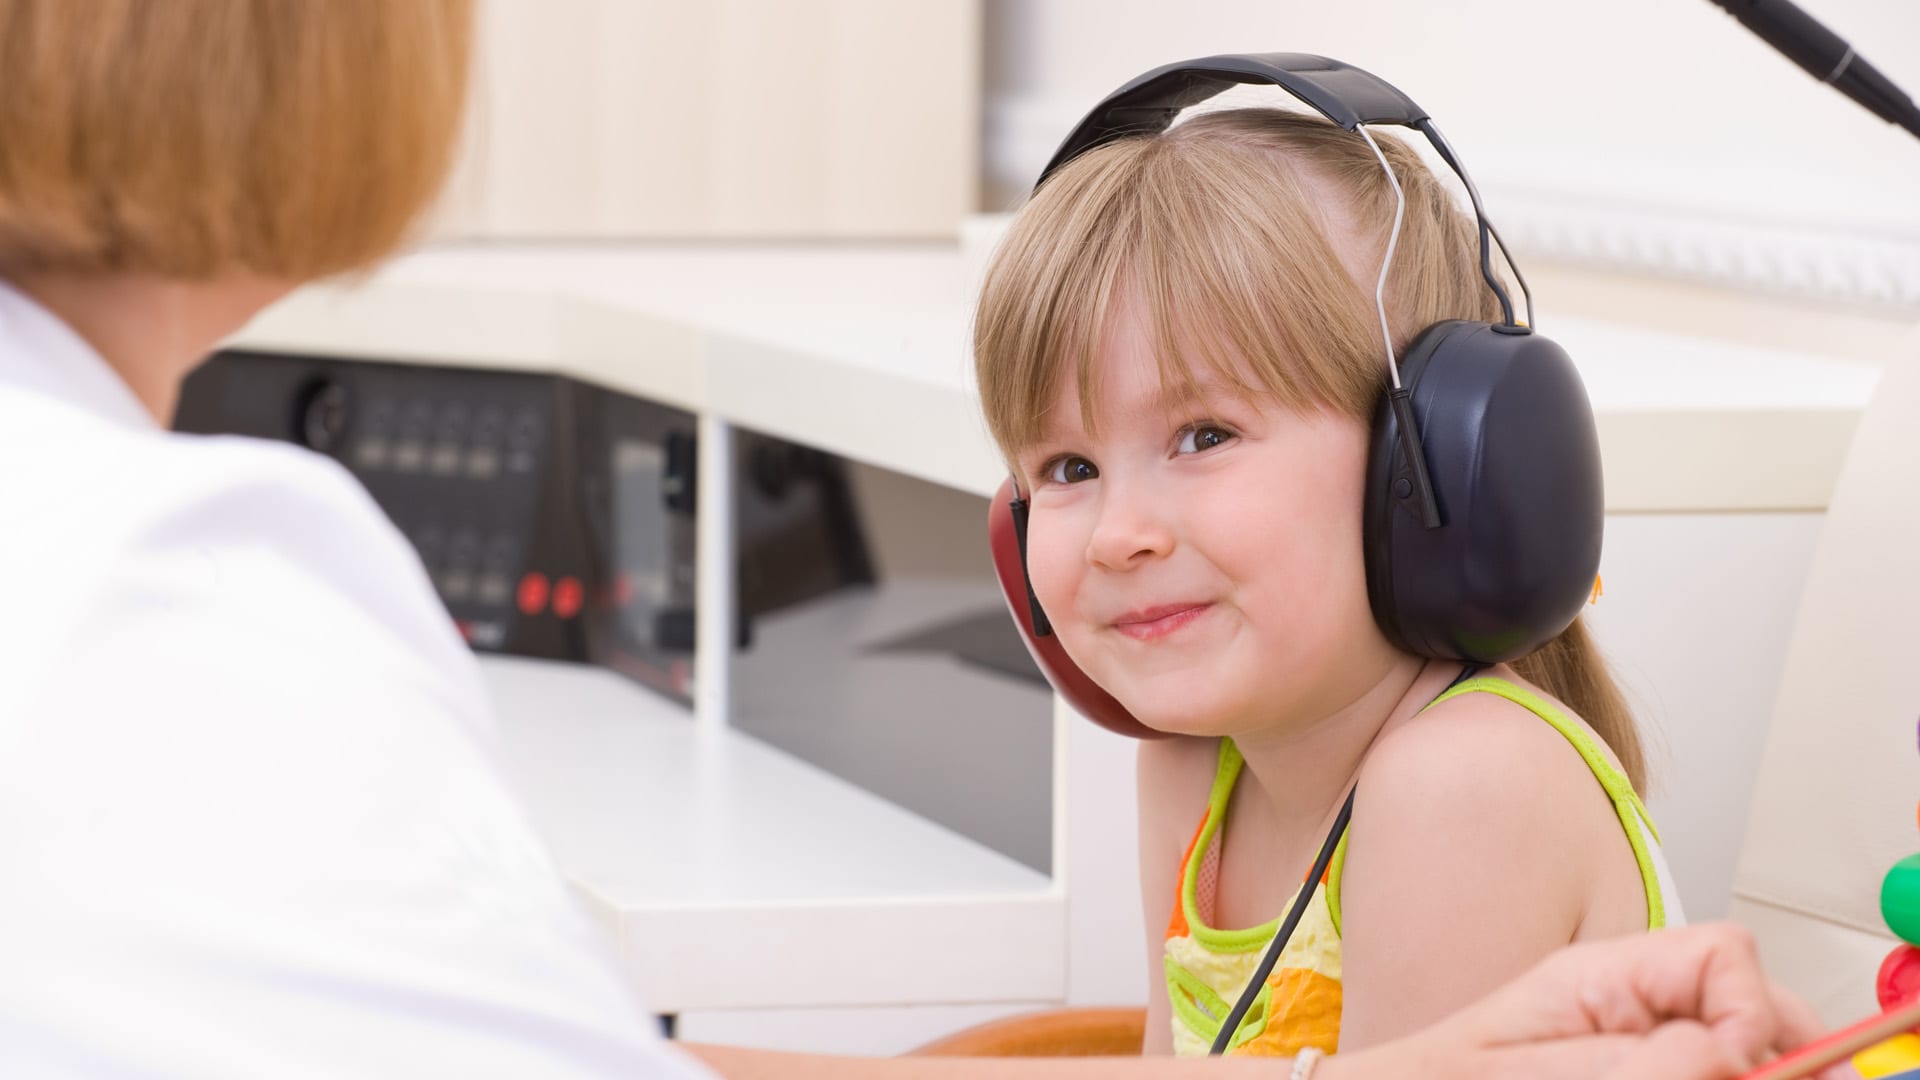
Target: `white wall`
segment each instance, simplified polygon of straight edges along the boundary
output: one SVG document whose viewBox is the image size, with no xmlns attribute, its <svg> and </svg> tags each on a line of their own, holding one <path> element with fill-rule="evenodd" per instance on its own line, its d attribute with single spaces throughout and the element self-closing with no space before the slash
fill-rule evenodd
<svg viewBox="0 0 1920 1080">
<path fill-rule="evenodd" d="M 1607 594 L 1589 610 L 1590 624 L 1635 712 L 1648 748 L 1652 783 L 1648 799 L 1689 917 L 1696 921 L 1726 916 L 1735 868 L 1797 608 L 1824 514 L 1695 514 L 1691 515 L 1618 515 L 1608 518 L 1602 569 Z"/>
<path fill-rule="evenodd" d="M 993 174 L 1031 181 L 1036 139 L 1047 151 L 1089 105 L 1128 79 L 1161 63 L 1219 52 L 1284 51 L 1319 53 L 1356 63 L 1395 83 L 1429 110 L 1472 165 L 1503 182 L 1539 181 L 1725 210 L 1754 206 L 1836 221 L 1896 222 L 1920 231 L 1920 143 L 1814 82 L 1706 0 L 1610 0 L 1606 3 L 1541 3 L 1536 0 L 1464 0 L 1443 4 L 1385 0 L 1192 0 L 1176 8 L 1154 0 L 988 0 L 988 168 Z M 1900 0 L 1803 0 L 1803 5 L 1910 92 L 1920 91 L 1920 5 Z"/>
<path fill-rule="evenodd" d="M 1360 65 L 1398 85 L 1431 113 L 1474 173 L 1504 234 L 1529 253 L 1920 313 L 1920 141 L 1876 118 L 1793 66 L 1706 0 L 1609 0 L 1605 3 L 1472 0 L 1428 4 L 1398 0 L 1193 0 L 1177 7 L 1147 0 L 987 0 L 986 163 L 991 198 L 1003 208 L 1024 191 L 1066 131 L 1097 100 L 1135 75 L 1165 62 L 1222 52 L 1283 51 L 1319 53 Z M 1920 93 L 1920 5 L 1902 0 L 1803 0 L 1805 6 L 1909 92 Z"/>
</svg>

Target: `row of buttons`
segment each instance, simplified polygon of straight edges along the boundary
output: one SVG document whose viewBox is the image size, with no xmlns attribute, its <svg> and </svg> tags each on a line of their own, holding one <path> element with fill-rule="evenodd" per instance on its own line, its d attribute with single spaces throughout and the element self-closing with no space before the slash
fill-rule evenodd
<svg viewBox="0 0 1920 1080">
<path fill-rule="evenodd" d="M 465 571 L 449 571 L 437 577 L 436 584 L 444 599 L 450 602 L 462 602 L 473 599 L 484 605 L 497 606 L 505 603 L 508 597 L 508 580 L 504 575 L 496 574 L 475 575 Z"/>
<path fill-rule="evenodd" d="M 369 471 L 424 472 L 440 476 L 464 475 L 476 479 L 490 479 L 501 471 L 526 472 L 533 468 L 545 426 L 541 412 L 530 407 L 517 412 L 509 425 L 504 411 L 496 407 L 481 408 L 469 424 L 469 409 L 457 402 L 439 407 L 420 401 L 403 410 L 391 398 L 372 401 L 359 423 L 354 448 L 354 465 Z"/>
<path fill-rule="evenodd" d="M 549 610 L 558 618 L 571 619 L 579 615 L 584 605 L 585 588 L 576 576 L 563 576 L 550 582 L 545 574 L 529 571 L 512 591 L 513 600 L 523 615 L 535 616 Z M 450 602 L 463 602 L 471 599 L 488 606 L 503 606 L 509 598 L 508 580 L 503 574 L 491 573 L 476 575 L 463 571 L 451 571 L 437 575 L 436 584 L 444 599 Z"/>
<path fill-rule="evenodd" d="M 498 446 L 504 433 L 506 450 L 531 450 L 537 448 L 544 431 L 544 419 L 539 409 L 528 407 L 517 411 L 509 427 L 505 411 L 491 405 L 472 413 L 462 403 L 454 402 L 441 405 L 420 401 L 409 404 L 404 412 L 392 398 L 380 398 L 369 403 L 358 425 L 362 437 L 396 437 L 400 440 L 449 444 L 471 443 L 476 446 Z"/>
<path fill-rule="evenodd" d="M 437 589 L 447 603 L 474 601 L 487 606 L 503 606 L 510 600 L 511 576 L 519 557 L 520 546 L 513 535 L 499 534 L 485 542 L 474 530 L 456 530 L 450 537 L 438 526 L 428 525 L 414 530 L 410 538 L 421 560 L 433 575 Z"/>
<path fill-rule="evenodd" d="M 523 576 L 516 591 L 516 604 L 523 615 L 536 616 L 551 607 L 552 614 L 561 619 L 572 619 L 580 613 L 585 599 L 584 586 L 576 576 L 562 576 L 550 583 L 545 575 L 538 572 L 531 572 Z"/>
<path fill-rule="evenodd" d="M 501 534 L 484 543 L 473 530 L 458 530 L 448 540 L 440 528 L 429 524 L 414 531 L 411 538 L 421 561 L 433 571 L 436 587 L 446 602 L 476 601 L 485 606 L 502 606 L 511 598 L 522 613 L 531 617 L 548 610 L 563 620 L 578 616 L 585 602 L 585 588 L 577 576 L 563 576 L 551 581 L 541 572 L 526 572 L 510 590 L 509 578 L 520 549 L 513 535 Z M 622 604 L 631 598 L 631 584 L 623 574 L 618 592 Z"/>
<path fill-rule="evenodd" d="M 468 571 L 477 569 L 496 574 L 506 574 L 512 570 L 520 548 L 514 536 L 500 533 L 484 544 L 480 535 L 472 530 L 457 530 L 449 539 L 438 526 L 426 525 L 414 531 L 411 539 L 423 563 L 431 567 L 443 566 L 449 571 Z"/>
<path fill-rule="evenodd" d="M 403 473 L 427 473 L 437 476 L 465 475 L 471 479 L 490 480 L 504 469 L 513 472 L 528 472 L 534 467 L 534 455 L 529 452 L 510 452 L 504 456 L 494 449 L 478 448 L 463 452 L 463 448 L 443 445 L 431 447 L 417 442 L 390 442 L 379 438 L 364 438 L 355 445 L 353 464 L 362 471 L 379 471 L 387 469 Z"/>
<path fill-rule="evenodd" d="M 578 577 L 566 575 L 550 580 L 545 574 L 535 571 L 523 575 L 515 592 L 516 606 L 523 615 L 535 616 L 547 611 L 564 620 L 576 617 L 583 609 L 586 598 L 585 586 Z M 622 572 L 615 578 L 609 596 L 615 606 L 626 608 L 636 601 L 636 588 L 632 575 Z M 607 597 L 603 592 L 603 604 Z"/>
</svg>

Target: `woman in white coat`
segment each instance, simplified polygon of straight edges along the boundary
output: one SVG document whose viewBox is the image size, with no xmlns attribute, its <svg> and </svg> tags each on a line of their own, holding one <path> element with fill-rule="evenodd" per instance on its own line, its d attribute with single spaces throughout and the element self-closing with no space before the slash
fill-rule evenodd
<svg viewBox="0 0 1920 1080">
<path fill-rule="evenodd" d="M 0 0 L 0 543 L 0 1073 L 10 1076 L 685 1075 L 701 1067 L 660 1041 L 559 883 L 502 778 L 477 671 L 409 548 L 349 475 L 326 459 L 281 445 L 167 432 L 181 380 L 218 341 L 299 282 L 367 267 L 401 243 L 445 176 L 463 107 L 473 12 L 465 0 Z M 1723 928 L 1641 946 L 1565 955 L 1514 989 L 1411 1041 L 1324 1065 L 1320 1076 L 1525 1075 L 1721 1076 L 1807 1033 L 1796 1009 L 1777 1005 L 1743 937 Z M 1271 1064 L 860 1062 L 694 1048 L 729 1075 L 1271 1076 Z"/>
</svg>

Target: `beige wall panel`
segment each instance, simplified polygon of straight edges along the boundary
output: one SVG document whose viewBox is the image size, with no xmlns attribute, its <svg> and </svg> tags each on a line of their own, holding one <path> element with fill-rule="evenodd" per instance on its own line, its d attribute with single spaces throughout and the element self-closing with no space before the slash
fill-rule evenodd
<svg viewBox="0 0 1920 1080">
<path fill-rule="evenodd" d="M 980 0 L 932 0 L 907 4 L 878 0 L 486 0 L 469 141 L 442 214 L 441 235 L 490 238 L 949 238 L 976 204 L 979 172 Z"/>
</svg>

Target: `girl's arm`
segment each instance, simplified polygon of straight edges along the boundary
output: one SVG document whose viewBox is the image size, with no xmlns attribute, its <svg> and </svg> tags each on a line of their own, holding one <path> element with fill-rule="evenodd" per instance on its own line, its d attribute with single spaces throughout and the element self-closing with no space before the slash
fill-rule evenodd
<svg viewBox="0 0 1920 1080">
<path fill-rule="evenodd" d="M 1575 937 L 1604 871 L 1634 866 L 1632 852 L 1607 796 L 1580 757 L 1557 732 L 1520 706 L 1491 695 L 1475 694 L 1453 699 L 1382 738 L 1362 768 L 1341 889 L 1344 1003 L 1340 1044 L 1342 1051 L 1375 1045 L 1428 1026 L 1509 981 Z"/>
<path fill-rule="evenodd" d="M 1177 898 L 1177 883 L 1186 846 L 1204 815 L 1218 749 L 1218 740 L 1189 738 L 1142 741 L 1137 754 L 1138 827 L 1140 886 L 1144 919 L 1148 992 L 1143 1055 L 1164 1056 L 1173 1053 L 1171 1019 L 1164 970 L 1165 933 Z"/>
</svg>

